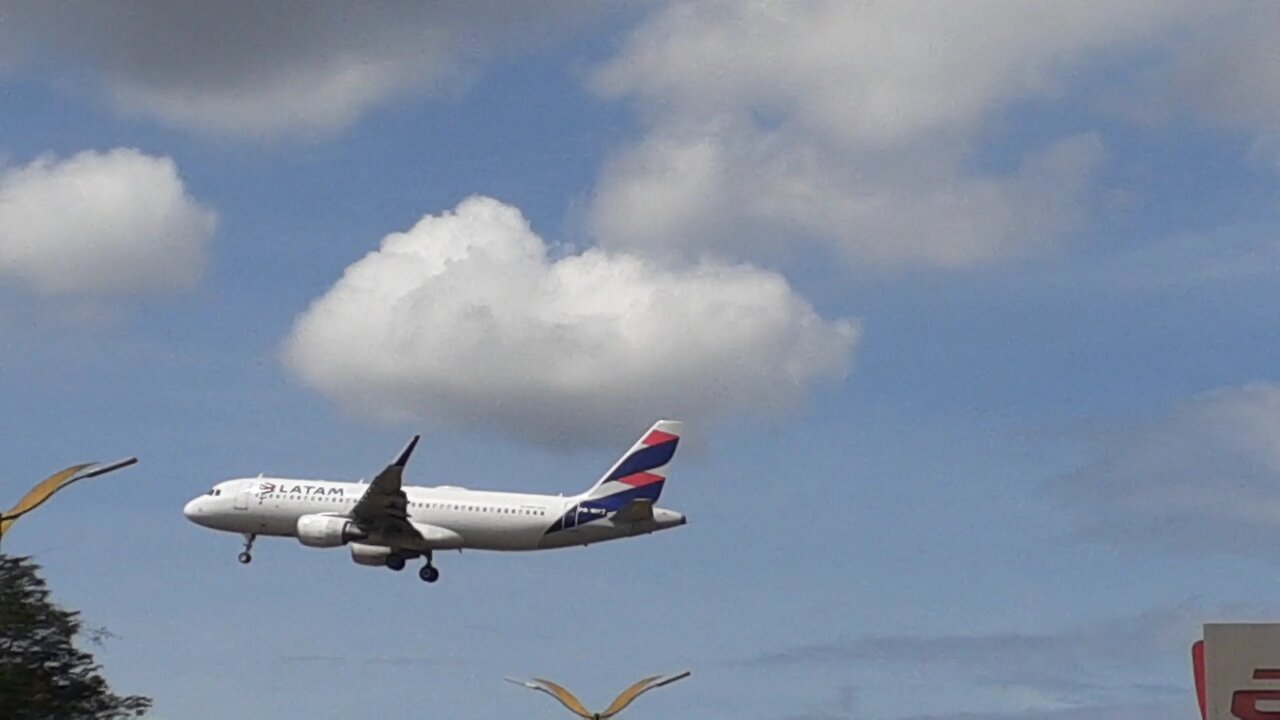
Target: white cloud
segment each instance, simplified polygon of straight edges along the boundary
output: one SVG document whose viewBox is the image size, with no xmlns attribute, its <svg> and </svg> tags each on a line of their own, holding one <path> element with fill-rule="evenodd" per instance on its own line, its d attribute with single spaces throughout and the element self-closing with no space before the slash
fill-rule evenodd
<svg viewBox="0 0 1280 720">
<path fill-rule="evenodd" d="M 1179 42 L 1167 48 L 1167 59 L 1151 71 L 1152 84 L 1138 93 L 1132 105 L 1139 115 L 1158 118 L 1173 112 L 1188 112 L 1224 125 L 1268 136 L 1280 131 L 1280 55 L 1275 52 L 1276 38 L 1280 30 L 1280 7 L 1272 3 L 1238 3 L 1213 7 L 1213 12 L 1205 12 L 1194 31 L 1183 34 Z"/>
<path fill-rule="evenodd" d="M 16 278 L 45 293 L 127 293 L 165 291 L 189 287 L 200 277 L 205 263 L 205 248 L 217 222 L 213 212 L 200 206 L 187 193 L 171 158 L 148 156 L 135 149 L 117 149 L 102 153 L 86 151 L 64 160 L 46 156 L 21 167 L 0 169 L 0 277 Z"/>
<path fill-rule="evenodd" d="M 134 0 L 130 2 L 80 4 L 0 2 L 0 55 L 7 55 L 10 65 L 102 84 L 109 99 L 124 113 L 147 115 L 184 128 L 234 134 L 273 135 L 296 130 L 327 131 L 348 125 L 373 106 L 403 92 L 439 89 L 465 80 L 478 61 L 498 51 L 534 47 L 556 32 L 563 33 L 592 11 L 584 2 L 516 3 L 493 0 L 430 2 L 326 3 L 292 0 L 269 3 L 216 4 L 186 0 Z"/>
<path fill-rule="evenodd" d="M 1026 158 L 1018 170 L 1002 176 L 973 176 L 944 165 L 930 170 L 894 167 L 888 162 L 878 168 L 808 139 L 785 132 L 723 127 L 679 135 L 654 134 L 607 165 L 592 208 L 593 229 L 605 246 L 654 253 L 655 249 L 695 256 L 710 249 L 723 256 L 768 254 L 772 246 L 815 237 L 853 265 L 863 260 L 885 265 L 922 263 L 945 267 L 962 267 L 1038 250 L 1072 227 L 1079 219 L 1089 176 L 1105 154 L 1099 138 L 1092 136 L 1068 137 L 1043 152 Z"/>
<path fill-rule="evenodd" d="M 598 72 L 593 85 L 605 95 L 642 97 L 652 115 L 682 117 L 758 113 L 763 123 L 798 124 L 847 148 L 894 147 L 940 135 L 963 137 L 984 124 L 992 110 L 1015 98 L 1057 94 L 1082 62 L 1114 43 L 1152 35 L 1185 13 L 1186 2 L 1149 0 L 1107 5 L 1085 2 L 1034 4 L 990 0 L 939 5 L 818 0 L 783 3 L 716 0 L 708 2 L 669 2 L 638 28 L 620 53 Z"/>
<path fill-rule="evenodd" d="M 425 217 L 408 232 L 387 235 L 379 249 L 349 267 L 340 281 L 299 317 L 285 346 L 286 363 L 304 380 L 349 407 L 374 416 L 419 419 L 452 427 L 495 427 L 535 441 L 562 443 L 615 438 L 662 415 L 697 421 L 729 413 L 772 413 L 800 401 L 812 382 L 844 374 L 858 334 L 856 323 L 824 320 L 777 275 L 741 265 L 701 264 L 681 270 L 664 269 L 636 256 L 595 249 L 555 259 L 518 210 L 490 198 L 472 196 L 451 212 Z"/>
<path fill-rule="evenodd" d="M 853 264 L 964 267 L 1041 251 L 1073 229 L 1086 212 L 1092 180 L 1105 152 L 1103 139 L 1090 133 L 1042 141 L 996 171 L 982 166 L 984 145 L 1011 146 L 997 134 L 1005 112 L 1025 102 L 1098 107 L 1105 90 L 1153 112 L 1169 113 L 1169 103 L 1156 101 L 1157 87 L 1209 116 L 1273 131 L 1280 116 L 1276 54 L 1270 51 L 1279 12 L 1247 4 L 1219 7 L 1183 1 L 1017 3 L 1000 0 L 937 4 L 811 0 L 787 3 L 714 1 L 661 3 L 592 78 L 592 87 L 604 97 L 632 100 L 647 126 L 646 135 L 607 163 L 590 211 L 592 227 L 604 245 L 638 251 L 679 249 L 694 257 L 707 251 L 751 258 L 803 243 L 817 243 Z"/>
<path fill-rule="evenodd" d="M 1262 382 L 1210 392 L 1186 402 L 1167 417 L 1127 439 L 1116 442 L 1099 460 L 1057 482 L 1057 488 L 1080 508 L 1084 523 L 1092 532 L 1108 537 L 1172 546 L 1180 550 L 1208 549 L 1268 555 L 1280 539 L 1280 385 Z"/>
</svg>

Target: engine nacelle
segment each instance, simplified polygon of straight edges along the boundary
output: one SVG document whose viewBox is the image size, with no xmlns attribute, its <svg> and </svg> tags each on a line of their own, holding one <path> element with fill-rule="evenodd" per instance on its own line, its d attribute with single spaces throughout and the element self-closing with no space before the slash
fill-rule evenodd
<svg viewBox="0 0 1280 720">
<path fill-rule="evenodd" d="M 391 554 L 391 549 L 385 546 L 371 545 L 356 543 L 350 543 L 350 549 L 353 562 L 359 565 L 384 567 L 387 559 Z"/>
<path fill-rule="evenodd" d="M 349 542 L 361 540 L 367 537 L 367 533 L 363 532 L 349 519 L 330 515 L 311 514 L 302 516 L 297 520 L 296 531 L 297 538 L 305 546 L 326 548 L 340 546 Z"/>
</svg>

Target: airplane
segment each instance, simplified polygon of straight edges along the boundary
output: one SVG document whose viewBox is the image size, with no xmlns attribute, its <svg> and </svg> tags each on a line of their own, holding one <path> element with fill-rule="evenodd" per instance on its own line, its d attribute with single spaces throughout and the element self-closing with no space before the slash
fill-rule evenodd
<svg viewBox="0 0 1280 720">
<path fill-rule="evenodd" d="M 251 563 L 254 540 L 259 536 L 295 537 L 305 546 L 321 548 L 348 546 L 354 563 L 402 571 L 409 559 L 424 557 L 419 579 L 432 584 L 440 578 L 432 556 L 438 550 L 528 551 L 588 545 L 683 526 L 688 519 L 679 512 L 656 507 L 683 427 L 679 421 L 663 420 L 654 424 L 593 486 L 578 495 L 566 496 L 477 491 L 452 486 L 422 487 L 402 485 L 402 474 L 421 436 L 414 436 L 396 458 L 368 484 L 266 477 L 230 479 L 186 503 L 183 514 L 194 523 L 211 529 L 242 534 L 246 543 L 237 560 L 243 564 Z"/>
</svg>

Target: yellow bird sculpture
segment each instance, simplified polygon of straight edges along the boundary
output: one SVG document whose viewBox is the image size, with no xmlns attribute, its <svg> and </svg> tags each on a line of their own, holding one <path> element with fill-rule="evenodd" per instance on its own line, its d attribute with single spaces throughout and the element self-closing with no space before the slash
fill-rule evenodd
<svg viewBox="0 0 1280 720">
<path fill-rule="evenodd" d="M 685 671 L 668 677 L 654 676 L 642 679 L 629 687 L 620 694 L 607 709 L 599 713 L 594 713 L 586 709 L 576 697 L 564 687 L 546 679 L 536 678 L 530 681 L 521 681 L 507 678 L 508 682 L 545 693 L 553 697 L 577 716 L 586 720 L 605 720 L 613 717 L 627 707 L 640 695 L 650 690 L 670 684 L 689 676 L 691 672 Z"/>
<path fill-rule="evenodd" d="M 129 458 L 108 464 L 92 463 L 75 465 L 54 474 L 38 484 L 30 491 L 10 510 L 0 515 L 0 540 L 10 528 L 19 518 L 40 506 L 59 490 L 78 481 L 99 476 L 136 463 L 137 458 Z"/>
</svg>

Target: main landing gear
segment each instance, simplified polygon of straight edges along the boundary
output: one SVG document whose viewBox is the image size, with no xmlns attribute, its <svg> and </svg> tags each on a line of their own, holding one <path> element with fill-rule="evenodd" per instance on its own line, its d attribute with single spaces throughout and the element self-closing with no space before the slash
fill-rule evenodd
<svg viewBox="0 0 1280 720">
<path fill-rule="evenodd" d="M 406 566 L 407 560 L 419 554 L 412 551 L 404 552 L 391 552 L 385 559 L 385 565 L 388 569 L 398 572 L 403 570 Z M 426 563 L 419 571 L 419 578 L 428 583 L 433 583 L 439 580 L 440 571 L 432 563 L 432 553 L 428 551 L 422 554 L 426 559 Z"/>
<path fill-rule="evenodd" d="M 236 557 L 241 564 L 247 564 L 252 561 L 252 557 L 251 553 L 254 542 L 256 538 L 256 534 L 247 533 L 244 535 L 245 541 L 244 550 Z"/>
<path fill-rule="evenodd" d="M 439 580 L 440 572 L 432 563 L 432 554 L 430 550 L 425 553 L 426 563 L 419 571 L 419 576 L 422 581 L 429 583 L 434 583 Z"/>
</svg>

